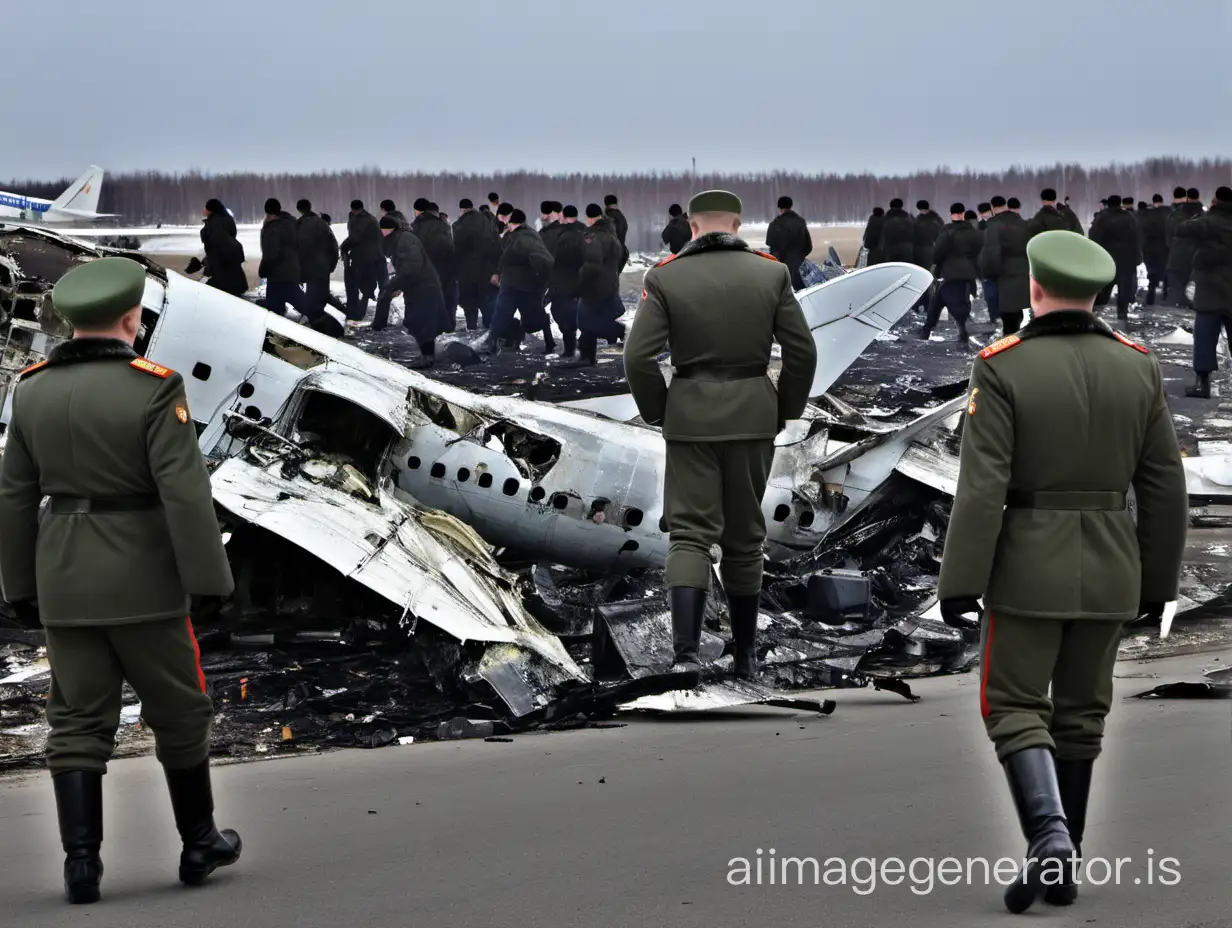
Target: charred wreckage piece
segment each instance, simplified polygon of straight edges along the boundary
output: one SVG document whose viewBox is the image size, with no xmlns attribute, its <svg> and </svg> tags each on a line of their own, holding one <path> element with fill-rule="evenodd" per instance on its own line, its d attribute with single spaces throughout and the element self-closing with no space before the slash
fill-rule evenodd
<svg viewBox="0 0 1232 928">
<path fill-rule="evenodd" d="M 717 575 L 707 619 L 707 674 L 699 691 L 664 695 L 659 675 L 672 662 L 661 570 L 668 550 L 662 503 L 663 444 L 657 430 L 633 420 L 627 396 L 557 406 L 509 396 L 478 396 L 378 358 L 133 255 L 148 269 L 138 352 L 183 374 L 237 583 L 236 594 L 212 614 L 197 616 L 205 665 L 219 710 L 215 751 L 239 755 L 326 745 L 378 746 L 399 740 L 580 724 L 612 716 L 622 706 L 655 711 L 762 703 L 830 711 L 832 703 L 790 701 L 781 690 L 874 685 L 911 697 L 905 677 L 962 671 L 976 660 L 976 642 L 929 614 L 957 466 L 961 397 L 920 411 L 902 428 L 875 421 L 825 393 L 854 360 L 901 317 L 932 282 L 926 271 L 897 263 L 837 276 L 799 294 L 819 349 L 814 407 L 780 436 L 766 498 L 769 561 L 760 622 L 761 679 L 739 685 L 725 674 L 731 648 Z M 73 265 L 110 252 L 39 230 L 0 230 L 0 397 L 7 422 L 13 376 L 70 334 L 48 298 L 54 282 Z M 27 750 L 0 751 L 28 762 L 39 748 L 31 715 L 47 675 L 28 663 L 36 632 L 0 628 L 12 674 L 0 680 L 0 722 Z"/>
</svg>

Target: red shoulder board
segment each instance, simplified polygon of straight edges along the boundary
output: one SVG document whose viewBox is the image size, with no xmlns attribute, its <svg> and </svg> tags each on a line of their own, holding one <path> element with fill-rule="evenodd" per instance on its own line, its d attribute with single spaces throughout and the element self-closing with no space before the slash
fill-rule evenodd
<svg viewBox="0 0 1232 928">
<path fill-rule="evenodd" d="M 35 364 L 21 371 L 18 375 L 18 379 L 23 378 L 45 367 L 50 362 L 44 361 Z"/>
<path fill-rule="evenodd" d="M 662 267 L 670 263 L 678 258 L 680 256 L 678 254 L 674 254 L 669 256 L 655 265 L 655 267 Z"/>
<path fill-rule="evenodd" d="M 750 249 L 753 254 L 766 259 L 779 263 L 779 260 L 774 255 L 761 251 L 753 249 Z"/>
<path fill-rule="evenodd" d="M 998 354 L 1008 350 L 1016 346 L 1021 343 L 1022 339 L 1015 334 L 1011 334 L 997 341 L 990 344 L 980 351 L 979 356 L 986 360 Z"/>
<path fill-rule="evenodd" d="M 141 371 L 156 377 L 164 379 L 175 373 L 173 370 L 157 364 L 143 357 L 134 358 L 129 365 L 134 369 Z"/>
<path fill-rule="evenodd" d="M 1135 349 L 1144 354 L 1149 354 L 1149 349 L 1143 345 L 1136 343 L 1120 332 L 1114 330 L 1113 334 L 1116 340 L 1127 346 Z"/>
</svg>

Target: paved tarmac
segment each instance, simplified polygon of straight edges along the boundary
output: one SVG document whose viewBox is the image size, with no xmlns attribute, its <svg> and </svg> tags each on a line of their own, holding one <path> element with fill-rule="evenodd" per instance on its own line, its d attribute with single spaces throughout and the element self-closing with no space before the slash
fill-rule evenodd
<svg viewBox="0 0 1232 928">
<path fill-rule="evenodd" d="M 176 843 L 159 769 L 151 758 L 116 763 L 107 779 L 104 902 L 72 909 L 58 901 L 60 860 L 51 792 L 44 775 L 0 782 L 0 925 L 141 928 L 368 926 L 597 926 L 775 926 L 779 928 L 901 925 L 905 928 L 1039 924 L 1145 928 L 1232 925 L 1232 897 L 1228 893 L 1229 808 L 1228 769 L 1232 702 L 1125 700 L 1125 696 L 1169 680 L 1190 679 L 1225 652 L 1119 665 L 1118 694 L 1088 829 L 1087 854 L 1124 859 L 1120 885 L 1087 886 L 1071 910 L 1048 909 L 1042 902 L 1025 918 L 1008 917 L 977 864 L 976 885 L 928 886 L 927 867 L 912 858 L 995 858 L 1022 854 L 1004 779 L 978 722 L 975 675 L 920 681 L 918 704 L 873 691 L 837 692 L 838 708 L 828 719 L 768 708 L 670 719 L 633 718 L 626 728 L 518 737 L 511 743 L 460 742 L 349 752 L 219 768 L 215 780 L 222 824 L 240 828 L 246 841 L 243 861 L 196 891 L 175 884 Z M 815 856 L 831 882 L 841 873 L 826 857 L 847 859 L 847 885 L 815 885 L 809 864 L 801 886 L 790 864 L 788 885 L 755 884 L 758 848 L 764 860 Z M 870 885 L 862 857 L 899 858 L 915 868 L 898 886 Z M 753 885 L 730 885 L 731 859 L 749 858 Z M 1167 887 L 1164 857 L 1176 857 L 1180 883 Z"/>
</svg>

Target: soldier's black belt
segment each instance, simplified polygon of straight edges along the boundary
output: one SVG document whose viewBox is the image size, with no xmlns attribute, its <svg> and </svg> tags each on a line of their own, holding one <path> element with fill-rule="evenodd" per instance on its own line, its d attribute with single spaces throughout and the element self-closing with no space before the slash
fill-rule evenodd
<svg viewBox="0 0 1232 928">
<path fill-rule="evenodd" d="M 1011 491 L 1007 494 L 1006 505 L 1010 508 L 1045 510 L 1105 511 L 1117 511 L 1126 509 L 1126 493 L 1113 491 Z"/>
<path fill-rule="evenodd" d="M 88 514 L 146 511 L 158 508 L 162 504 L 158 495 L 145 495 L 143 496 L 123 496 L 84 498 L 60 496 L 51 496 L 49 510 L 52 515 Z"/>
<path fill-rule="evenodd" d="M 724 382 L 758 378 L 767 375 L 767 365 L 717 366 L 719 365 L 686 365 L 675 369 L 674 377 L 707 381 Z"/>
</svg>

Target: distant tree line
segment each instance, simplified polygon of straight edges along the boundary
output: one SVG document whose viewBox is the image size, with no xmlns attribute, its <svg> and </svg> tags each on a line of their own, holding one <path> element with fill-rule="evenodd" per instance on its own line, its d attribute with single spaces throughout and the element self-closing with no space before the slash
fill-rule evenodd
<svg viewBox="0 0 1232 928">
<path fill-rule="evenodd" d="M 1062 164 L 1040 168 L 1015 167 L 999 172 L 956 171 L 944 167 L 907 175 L 764 173 L 732 174 L 547 174 L 522 171 L 495 175 L 396 173 L 364 168 L 342 172 L 303 174 L 127 172 L 107 174 L 101 196 L 101 211 L 120 214 L 125 224 L 190 224 L 198 220 L 205 201 L 216 196 L 243 222 L 259 222 L 267 196 L 277 197 L 289 212 L 300 197 L 308 197 L 317 209 L 342 222 L 352 199 L 359 197 L 374 214 L 381 199 L 392 198 L 408 215 L 412 202 L 420 196 L 436 202 L 453 218 L 460 198 L 470 197 L 477 207 L 491 190 L 535 217 L 541 200 L 554 199 L 584 207 L 610 193 L 616 194 L 631 224 L 629 245 L 636 250 L 655 247 L 670 204 L 686 205 L 692 192 L 715 187 L 730 189 L 743 198 L 746 222 L 770 221 L 779 195 L 792 195 L 797 211 L 814 222 L 857 222 L 865 220 L 875 205 L 885 206 L 894 197 L 902 197 L 910 210 L 918 199 L 926 199 L 942 214 L 955 199 L 971 208 L 995 195 L 1018 196 L 1028 211 L 1034 211 L 1040 189 L 1051 186 L 1066 196 L 1086 224 L 1102 198 L 1112 193 L 1148 200 L 1158 192 L 1169 202 L 1174 186 L 1198 187 L 1206 200 L 1220 184 L 1232 184 L 1232 159 L 1193 159 L 1162 157 L 1135 163 L 1088 167 Z M 73 178 L 53 180 L 13 179 L 0 188 L 47 198 L 58 196 Z"/>
</svg>

